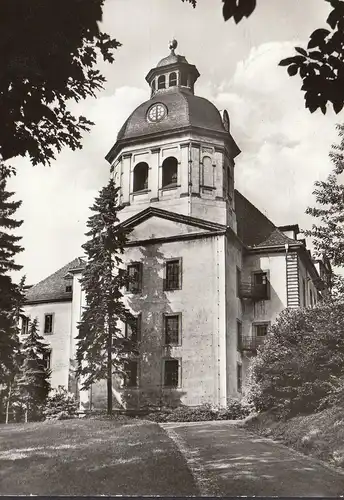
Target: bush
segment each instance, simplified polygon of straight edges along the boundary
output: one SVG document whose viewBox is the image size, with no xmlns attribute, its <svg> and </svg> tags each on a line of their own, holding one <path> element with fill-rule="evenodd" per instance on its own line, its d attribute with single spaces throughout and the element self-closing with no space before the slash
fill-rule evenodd
<svg viewBox="0 0 344 500">
<path fill-rule="evenodd" d="M 343 398 L 344 393 L 343 386 L 339 382 L 344 373 L 344 304 L 325 303 L 313 308 L 283 311 L 271 329 L 264 344 L 259 350 L 250 367 L 246 393 L 246 399 L 254 404 L 258 411 L 274 410 L 282 417 L 289 418 L 296 415 L 307 414 L 321 410 L 330 405 L 337 399 Z"/>
<path fill-rule="evenodd" d="M 60 386 L 49 394 L 45 408 L 43 411 L 46 420 L 60 420 L 74 418 L 77 414 L 78 408 L 78 404 L 73 394 L 68 392 L 64 387 Z"/>
<path fill-rule="evenodd" d="M 180 406 L 176 408 L 165 408 L 159 411 L 153 412 L 144 418 L 158 422 L 192 422 L 218 420 L 232 420 L 241 419 L 249 415 L 250 409 L 247 405 L 238 400 L 232 399 L 227 401 L 227 408 L 207 404 L 196 407 Z"/>
</svg>

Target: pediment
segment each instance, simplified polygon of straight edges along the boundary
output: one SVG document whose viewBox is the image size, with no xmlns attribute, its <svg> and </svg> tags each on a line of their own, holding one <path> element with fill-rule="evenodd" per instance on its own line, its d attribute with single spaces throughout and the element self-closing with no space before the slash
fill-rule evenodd
<svg viewBox="0 0 344 500">
<path fill-rule="evenodd" d="M 130 242 L 170 238 L 190 235 L 194 234 L 207 233 L 215 231 L 224 230 L 225 226 L 171 212 L 149 208 L 124 222 L 122 225 L 131 229 L 128 239 Z"/>
</svg>

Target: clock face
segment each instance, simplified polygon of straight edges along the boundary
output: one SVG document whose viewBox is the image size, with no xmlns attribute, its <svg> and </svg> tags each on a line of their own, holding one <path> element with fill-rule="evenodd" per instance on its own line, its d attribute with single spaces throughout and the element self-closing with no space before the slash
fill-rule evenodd
<svg viewBox="0 0 344 500">
<path fill-rule="evenodd" d="M 147 116 L 147 117 L 150 122 L 158 122 L 162 120 L 166 117 L 167 113 L 167 108 L 162 104 L 160 103 L 152 105 L 148 111 Z"/>
</svg>

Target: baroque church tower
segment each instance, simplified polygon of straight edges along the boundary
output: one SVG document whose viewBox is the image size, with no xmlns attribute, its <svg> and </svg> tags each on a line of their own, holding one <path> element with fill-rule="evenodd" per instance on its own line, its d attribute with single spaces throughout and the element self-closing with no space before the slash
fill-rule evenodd
<svg viewBox="0 0 344 500">
<path fill-rule="evenodd" d="M 194 90 L 199 73 L 196 67 L 188 62 L 185 57 L 175 53 L 178 44 L 174 39 L 170 45 L 170 54 L 149 71 L 146 80 L 151 90 L 151 98 L 136 108 L 119 131 L 117 141 L 105 158 L 111 163 L 111 171 L 120 190 L 121 222 L 132 229 L 126 255 L 129 274 L 136 280 L 136 285 L 129 288 L 126 299 L 137 318 L 135 330 L 140 339 L 140 356 L 132 362 L 133 380 L 139 389 L 135 396 L 139 405 L 146 398 L 197 405 L 206 402 L 226 405 L 227 396 L 236 392 L 237 350 L 227 333 L 235 328 L 236 311 L 232 315 L 229 310 L 237 305 L 226 301 L 227 292 L 235 286 L 236 266 L 241 258 L 240 246 L 236 241 L 236 220 L 234 208 L 234 160 L 240 151 L 230 133 L 230 124 L 227 110 L 221 114 L 211 102 L 195 95 Z"/>
</svg>

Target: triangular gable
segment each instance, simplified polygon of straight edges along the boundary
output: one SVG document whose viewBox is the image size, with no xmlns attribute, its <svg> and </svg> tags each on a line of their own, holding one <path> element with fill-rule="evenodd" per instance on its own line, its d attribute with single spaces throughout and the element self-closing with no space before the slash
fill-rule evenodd
<svg viewBox="0 0 344 500">
<path fill-rule="evenodd" d="M 150 207 L 149 208 L 132 217 L 126 221 L 122 223 L 123 227 L 132 229 L 128 237 L 129 241 L 142 241 L 160 238 L 171 238 L 185 235 L 189 235 L 217 231 L 222 231 L 227 228 L 222 225 L 187 216 Z"/>
</svg>

